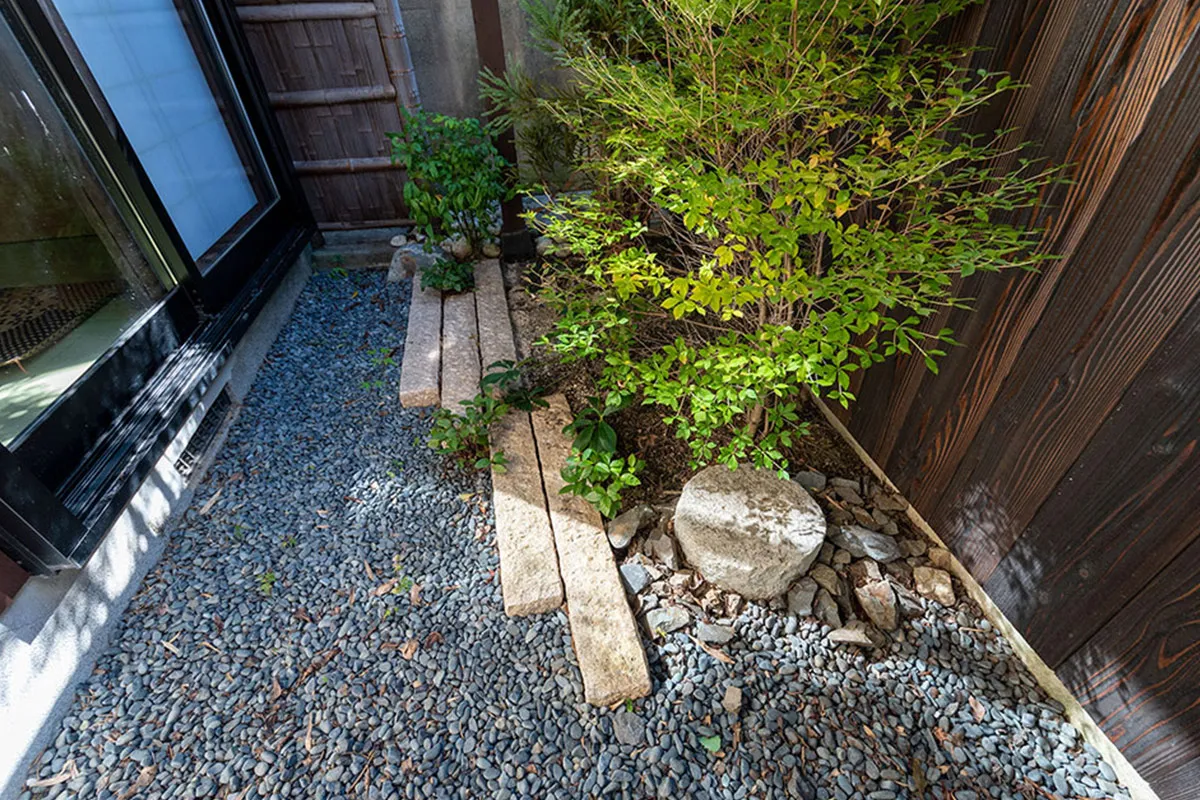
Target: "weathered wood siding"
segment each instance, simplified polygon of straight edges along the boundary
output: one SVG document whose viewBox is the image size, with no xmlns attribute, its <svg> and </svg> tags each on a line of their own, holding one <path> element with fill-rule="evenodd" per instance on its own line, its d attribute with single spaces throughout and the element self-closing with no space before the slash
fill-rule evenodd
<svg viewBox="0 0 1200 800">
<path fill-rule="evenodd" d="M 1007 71 L 1029 86 L 976 121 L 980 131 L 1013 128 L 1012 139 L 1036 142 L 1029 153 L 1069 167 L 1073 184 L 1056 188 L 1030 223 L 1045 229 L 1045 248 L 1062 256 L 1037 274 L 978 276 L 964 287 L 976 300 L 974 313 L 956 311 L 929 322 L 933 329 L 949 324 L 962 342 L 933 377 L 918 360 L 900 359 L 868 372 L 849 420 L 852 431 L 945 539 L 1036 649 L 1059 673 L 1163 798 L 1195 798 L 1200 777 L 1200 352 L 1200 4 L 1178 0 L 995 0 L 964 15 L 952 35 L 981 45 L 974 65 Z"/>
</svg>

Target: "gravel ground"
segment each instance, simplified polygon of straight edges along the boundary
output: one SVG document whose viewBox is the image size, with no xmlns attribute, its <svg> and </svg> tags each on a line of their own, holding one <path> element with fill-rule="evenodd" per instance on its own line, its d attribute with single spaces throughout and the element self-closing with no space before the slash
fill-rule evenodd
<svg viewBox="0 0 1200 800">
<path fill-rule="evenodd" d="M 379 272 L 315 276 L 275 346 L 214 465 L 91 679 L 81 687 L 60 734 L 31 770 L 30 780 L 69 779 L 23 796 L 134 797 L 473 797 L 663 797 L 944 798 L 1125 797 L 1108 768 L 1065 721 L 986 623 L 936 606 L 906 625 L 884 653 L 828 645 L 821 625 L 751 604 L 735 623 L 740 637 L 724 648 L 734 663 L 723 663 L 680 632 L 647 647 L 656 687 L 652 697 L 613 712 L 584 705 L 563 613 L 510 621 L 502 613 L 485 478 L 450 474 L 425 446 L 426 414 L 400 409 L 392 397 L 398 377 L 408 285 L 388 286 Z M 745 692 L 740 714 L 728 714 L 720 704 L 731 684 Z"/>
</svg>

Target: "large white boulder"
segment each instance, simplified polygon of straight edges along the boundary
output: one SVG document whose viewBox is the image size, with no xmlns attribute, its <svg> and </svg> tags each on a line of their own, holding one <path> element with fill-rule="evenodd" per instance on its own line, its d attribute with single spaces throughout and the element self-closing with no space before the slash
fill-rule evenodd
<svg viewBox="0 0 1200 800">
<path fill-rule="evenodd" d="M 768 599 L 785 594 L 792 582 L 804 574 L 815 559 L 825 538 L 826 520 L 818 504 L 803 487 L 772 472 L 741 464 L 735 471 L 720 465 L 703 469 L 684 486 L 676 508 L 674 522 L 675 534 L 686 558 L 710 583 L 752 599 Z"/>
</svg>

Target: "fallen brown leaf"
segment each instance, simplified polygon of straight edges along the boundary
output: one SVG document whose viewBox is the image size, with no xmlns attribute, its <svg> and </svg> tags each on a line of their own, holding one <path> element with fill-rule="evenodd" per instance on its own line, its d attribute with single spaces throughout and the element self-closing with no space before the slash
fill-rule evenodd
<svg viewBox="0 0 1200 800">
<path fill-rule="evenodd" d="M 987 713 L 986 707 L 972 695 L 969 699 L 969 704 L 972 710 L 974 719 L 977 723 L 983 720 Z"/>
<path fill-rule="evenodd" d="M 731 664 L 735 663 L 733 659 L 724 652 L 708 644 L 689 634 L 689 636 L 704 651 L 721 662 L 727 664 Z"/>
<path fill-rule="evenodd" d="M 201 508 L 199 513 L 202 515 L 208 515 L 221 495 L 222 489 L 218 488 L 217 490 Z"/>
<path fill-rule="evenodd" d="M 44 779 L 32 779 L 26 782 L 26 786 L 30 788 L 39 788 L 50 787 L 64 783 L 73 779 L 79 775 L 74 759 L 70 759 L 64 765 L 63 769 L 55 775 Z"/>
<path fill-rule="evenodd" d="M 368 562 L 364 562 L 364 568 L 369 580 L 373 583 L 377 580 L 376 576 L 372 568 Z"/>
<path fill-rule="evenodd" d="M 410 592 L 410 602 L 415 606 L 421 606 L 421 587 L 419 584 L 413 583 Z"/>
<path fill-rule="evenodd" d="M 410 639 L 400 648 L 400 655 L 407 660 L 411 660 L 414 656 L 419 646 L 418 640 Z"/>
<path fill-rule="evenodd" d="M 307 752 L 311 753 L 313 748 L 312 729 L 313 731 L 313 716 L 311 711 L 308 716 L 307 727 L 304 743 L 305 748 Z"/>
<path fill-rule="evenodd" d="M 922 762 L 915 756 L 911 758 L 910 769 L 912 775 L 914 788 L 919 796 L 924 797 L 927 783 Z"/>
<path fill-rule="evenodd" d="M 392 578 L 375 588 L 372 592 L 374 596 L 381 596 L 391 591 L 396 584 L 399 582 L 399 578 Z"/>
<path fill-rule="evenodd" d="M 136 780 L 129 790 L 119 795 L 120 800 L 128 800 L 152 783 L 158 769 L 154 765 L 150 765 L 141 769 Z"/>
<path fill-rule="evenodd" d="M 426 638 L 423 646 L 429 647 L 434 644 L 444 642 L 444 638 L 441 633 L 437 631 L 432 631 Z"/>
<path fill-rule="evenodd" d="M 269 701 L 274 702 L 282 696 L 283 692 L 282 688 L 275 676 L 272 676 L 272 684 L 269 696 Z"/>
</svg>

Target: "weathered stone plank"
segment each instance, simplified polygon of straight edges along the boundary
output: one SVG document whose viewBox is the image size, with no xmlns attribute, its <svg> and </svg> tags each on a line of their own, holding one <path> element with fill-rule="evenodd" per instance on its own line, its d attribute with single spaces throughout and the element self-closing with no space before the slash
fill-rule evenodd
<svg viewBox="0 0 1200 800">
<path fill-rule="evenodd" d="M 419 279 L 414 277 L 412 287 L 413 295 L 410 305 L 399 389 L 399 399 L 404 407 L 434 406 L 439 403 L 439 381 L 441 356 L 442 300 L 440 291 L 420 288 Z"/>
<path fill-rule="evenodd" d="M 512 617 L 552 611 L 563 604 L 563 592 L 554 538 L 550 524 L 530 418 L 527 412 L 513 411 L 492 426 L 489 437 L 493 455 L 502 451 L 508 463 L 502 472 L 492 471 L 493 501 L 496 524 L 496 535 L 500 558 L 500 576 L 505 613 Z"/>
<path fill-rule="evenodd" d="M 639 633 L 627 600 L 599 514 L 583 498 L 558 493 L 564 484 L 560 474 L 570 450 L 570 442 L 561 430 L 572 418 L 565 397 L 560 394 L 547 398 L 549 406 L 532 413 L 533 425 L 568 608 L 571 632 L 588 703 L 604 705 L 647 695 L 651 688 L 648 668 Z"/>
<path fill-rule="evenodd" d="M 516 350 L 510 315 L 499 262 L 495 258 L 477 262 L 475 269 L 475 298 L 480 338 L 481 362 L 484 372 L 492 364 L 498 361 L 516 361 Z"/>
<path fill-rule="evenodd" d="M 441 406 L 455 413 L 462 413 L 461 404 L 474 398 L 480 393 L 480 360 L 474 295 L 470 292 L 445 296 L 443 303 L 442 357 L 442 379 Z"/>
</svg>

